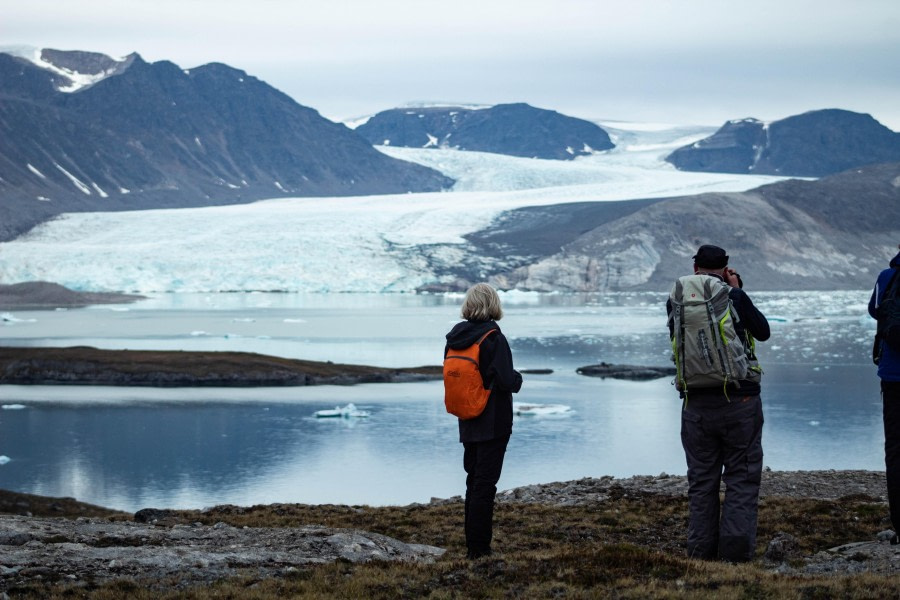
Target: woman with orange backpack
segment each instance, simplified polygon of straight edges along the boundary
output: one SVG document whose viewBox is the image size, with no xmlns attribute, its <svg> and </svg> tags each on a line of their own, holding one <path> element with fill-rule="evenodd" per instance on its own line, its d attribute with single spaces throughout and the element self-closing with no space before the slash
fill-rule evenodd
<svg viewBox="0 0 900 600">
<path fill-rule="evenodd" d="M 479 282 L 467 291 L 461 310 L 463 321 L 454 326 L 446 336 L 444 376 L 445 384 L 445 400 L 448 411 L 459 416 L 459 438 L 464 447 L 464 468 L 466 472 L 465 519 L 465 532 L 468 558 L 474 559 L 491 554 L 492 526 L 494 500 L 513 421 L 512 394 L 518 392 L 522 384 L 522 376 L 514 369 L 509 344 L 496 322 L 503 317 L 498 294 L 489 284 Z M 470 407 L 474 403 L 480 406 L 474 410 L 459 411 L 454 407 L 464 404 Z M 460 386 L 457 381 L 467 378 L 476 381 L 476 385 Z M 467 375 L 464 368 L 474 362 L 478 369 Z"/>
</svg>

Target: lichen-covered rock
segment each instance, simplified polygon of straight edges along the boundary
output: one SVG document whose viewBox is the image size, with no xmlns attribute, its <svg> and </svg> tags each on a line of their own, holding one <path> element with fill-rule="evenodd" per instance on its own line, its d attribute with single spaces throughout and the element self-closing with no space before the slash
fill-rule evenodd
<svg viewBox="0 0 900 600">
<path fill-rule="evenodd" d="M 770 541 L 764 555 L 765 559 L 774 562 L 783 562 L 792 558 L 796 558 L 799 554 L 799 545 L 795 537 L 789 534 L 782 532 L 778 532 Z"/>
<path fill-rule="evenodd" d="M 262 577 L 277 575 L 286 569 L 341 560 L 354 562 L 383 561 L 430 562 L 444 553 L 444 549 L 420 544 L 408 544 L 380 534 L 315 526 L 275 528 L 238 528 L 222 523 L 210 526 L 200 524 L 165 526 L 91 518 L 71 520 L 59 518 L 33 518 L 0 514 L 0 566 L 0 590 L 9 588 L 20 580 L 33 578 L 39 569 L 43 581 L 94 579 L 98 580 L 126 577 L 158 579 L 177 575 L 182 581 L 206 582 L 237 575 L 240 570 L 252 569 Z"/>
</svg>

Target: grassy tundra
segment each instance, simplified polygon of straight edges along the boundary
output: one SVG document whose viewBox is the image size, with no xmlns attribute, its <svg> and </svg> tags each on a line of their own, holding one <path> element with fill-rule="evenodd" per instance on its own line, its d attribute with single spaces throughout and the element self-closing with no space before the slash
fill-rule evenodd
<svg viewBox="0 0 900 600">
<path fill-rule="evenodd" d="M 431 564 L 374 562 L 362 564 L 339 562 L 298 569 L 283 577 L 263 579 L 251 572 L 203 587 L 177 580 L 127 580 L 67 582 L 47 575 L 19 581 L 5 591 L 12 598 L 191 598 L 269 599 L 274 598 L 674 598 L 900 598 L 900 581 L 895 574 L 783 574 L 762 556 L 768 543 L 778 532 L 793 535 L 799 544 L 786 565 L 802 566 L 803 556 L 846 543 L 869 539 L 886 527 L 886 504 L 880 499 L 858 494 L 834 500 L 775 497 L 761 498 L 758 559 L 744 566 L 686 559 L 683 546 L 687 515 L 687 499 L 614 487 L 605 501 L 574 506 L 533 503 L 499 502 L 495 515 L 495 555 L 472 562 L 465 559 L 462 503 L 451 502 L 393 507 L 282 504 L 247 507 L 222 506 L 202 511 L 172 511 L 164 527 L 177 523 L 226 523 L 240 527 L 289 527 L 312 524 L 377 532 L 408 542 L 440 546 L 448 552 Z M 34 516 L 103 516 L 115 520 L 132 516 L 70 501 L 45 501 L 29 495 L 30 511 Z M 12 512 L 19 495 L 7 493 L 0 498 L 0 512 Z"/>
</svg>

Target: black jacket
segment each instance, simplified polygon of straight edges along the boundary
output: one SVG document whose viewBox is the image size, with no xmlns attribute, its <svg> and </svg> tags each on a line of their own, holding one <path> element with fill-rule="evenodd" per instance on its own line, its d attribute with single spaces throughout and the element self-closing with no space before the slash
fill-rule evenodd
<svg viewBox="0 0 900 600">
<path fill-rule="evenodd" d="M 742 289 L 732 287 L 728 294 L 739 317 L 740 321 L 735 323 L 735 329 L 738 336 L 743 340 L 746 330 L 758 341 L 767 341 L 770 336 L 770 329 L 767 319 L 754 305 L 751 299 Z M 754 396 L 761 394 L 761 385 L 757 382 L 742 380 L 739 384 L 738 394 L 742 396 Z M 724 396 L 721 386 L 711 388 L 689 388 L 690 400 L 704 396 Z M 671 315 L 672 310 L 671 301 L 667 300 L 667 315 Z M 670 320 L 669 325 L 670 339 L 674 336 L 673 325 Z M 708 274 L 720 278 L 717 274 Z"/>
<path fill-rule="evenodd" d="M 459 420 L 460 442 L 477 442 L 501 438 L 511 435 L 513 418 L 512 403 L 512 393 L 518 392 L 522 384 L 522 377 L 513 367 L 511 351 L 508 342 L 495 321 L 463 321 L 454 326 L 446 336 L 447 341 L 444 351 L 444 357 L 449 349 L 463 349 L 473 345 L 484 333 L 495 328 L 499 332 L 489 335 L 481 344 L 479 356 L 479 367 L 485 387 L 492 390 L 483 413 L 474 419 Z"/>
</svg>

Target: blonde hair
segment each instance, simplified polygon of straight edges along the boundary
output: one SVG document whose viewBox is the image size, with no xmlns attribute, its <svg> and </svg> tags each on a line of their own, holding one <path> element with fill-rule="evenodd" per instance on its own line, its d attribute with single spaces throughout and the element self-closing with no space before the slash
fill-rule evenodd
<svg viewBox="0 0 900 600">
<path fill-rule="evenodd" d="M 472 286 L 466 293 L 461 310 L 461 315 L 463 319 L 474 321 L 501 320 L 503 314 L 499 296 L 493 287 L 486 283 L 479 283 Z"/>
</svg>

